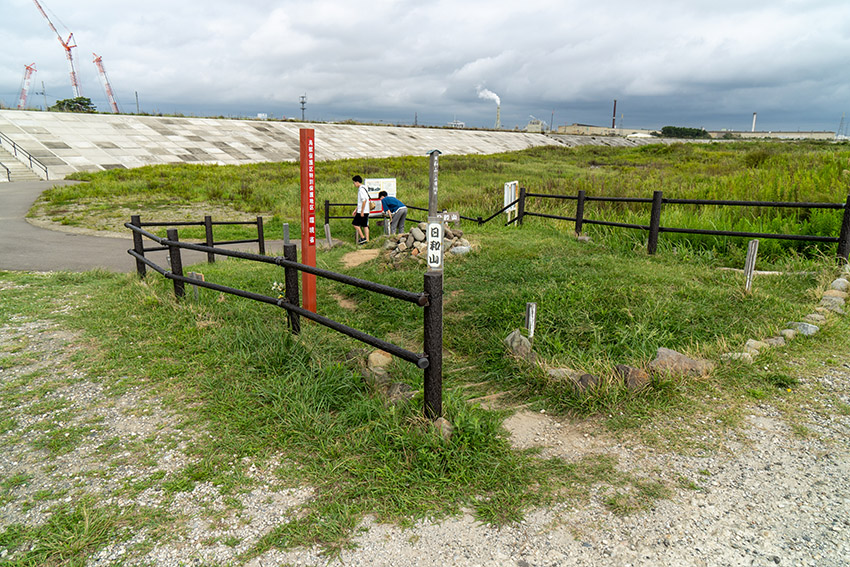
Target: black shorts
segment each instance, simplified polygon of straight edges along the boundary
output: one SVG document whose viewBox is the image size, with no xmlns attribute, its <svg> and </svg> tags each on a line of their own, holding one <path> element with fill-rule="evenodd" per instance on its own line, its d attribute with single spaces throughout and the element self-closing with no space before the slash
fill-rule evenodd
<svg viewBox="0 0 850 567">
<path fill-rule="evenodd" d="M 352 225 L 362 227 L 368 227 L 369 214 L 364 214 L 356 213 L 353 218 Z"/>
</svg>

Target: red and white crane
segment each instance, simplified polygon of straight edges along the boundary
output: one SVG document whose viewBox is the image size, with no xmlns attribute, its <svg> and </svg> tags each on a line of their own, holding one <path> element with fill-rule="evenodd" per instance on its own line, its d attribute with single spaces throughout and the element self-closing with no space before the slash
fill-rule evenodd
<svg viewBox="0 0 850 567">
<path fill-rule="evenodd" d="M 117 104 L 102 62 L 102 57 L 94 53 L 93 52 L 94 59 L 93 61 L 97 68 L 106 93 L 110 105 L 113 113 L 117 114 L 121 113 Z"/>
<path fill-rule="evenodd" d="M 35 62 L 29 65 L 25 65 L 25 71 L 18 103 L 17 108 L 22 110 L 26 109 L 26 104 L 33 74 L 36 70 Z"/>
<path fill-rule="evenodd" d="M 66 53 L 70 68 L 70 75 L 71 83 L 74 93 L 75 99 L 82 96 L 74 65 L 72 48 L 77 47 L 73 42 L 73 33 L 70 33 L 67 40 L 64 40 L 57 30 L 38 0 L 32 0 L 37 8 L 47 21 L 50 27 L 57 36 Z"/>
</svg>

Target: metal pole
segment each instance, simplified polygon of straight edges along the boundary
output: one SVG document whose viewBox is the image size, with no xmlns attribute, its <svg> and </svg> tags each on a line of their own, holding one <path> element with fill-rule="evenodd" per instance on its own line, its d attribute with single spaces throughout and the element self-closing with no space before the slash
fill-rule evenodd
<svg viewBox="0 0 850 567">
<path fill-rule="evenodd" d="M 433 150 L 428 154 L 430 155 L 429 172 L 429 202 L 428 217 L 436 217 L 438 211 L 437 206 L 438 183 L 439 161 L 439 155 L 442 153 L 438 150 Z"/>
<path fill-rule="evenodd" d="M 182 277 L 183 273 L 181 254 L 181 249 L 176 245 L 168 244 L 171 267 L 171 274 Z M 182 298 L 185 294 L 184 282 L 176 279 L 174 281 L 174 293 L 177 298 Z M 173 228 L 167 230 L 167 239 L 173 241 L 178 241 L 178 230 Z"/>
<path fill-rule="evenodd" d="M 663 201 L 662 191 L 654 191 L 653 196 L 650 224 L 650 229 L 647 247 L 648 254 L 652 255 L 656 253 L 657 247 L 658 237 L 660 230 L 660 223 L 661 209 Z"/>
<path fill-rule="evenodd" d="M 133 239 L 135 252 L 144 257 L 144 249 L 143 238 L 140 233 L 133 231 Z M 144 279 L 146 275 L 146 267 L 145 263 L 138 259 L 136 259 L 136 264 L 137 272 L 140 278 Z M 140 215 L 132 215 L 130 224 L 135 226 L 141 228 Z"/>
<path fill-rule="evenodd" d="M 837 256 L 847 261 L 848 259 L 848 253 L 850 253 L 850 195 L 848 195 L 844 208 L 844 212 L 839 236 L 839 240 L 837 248 Z"/>
<path fill-rule="evenodd" d="M 575 229 L 576 237 L 581 236 L 583 228 L 583 222 L 584 208 L 586 193 L 584 190 L 580 190 L 578 193 L 576 209 L 576 214 Z"/>
<path fill-rule="evenodd" d="M 263 217 L 259 215 L 256 219 L 258 237 L 259 255 L 265 255 L 265 243 L 264 236 Z"/>
<path fill-rule="evenodd" d="M 752 285 L 754 271 L 755 267 L 758 248 L 759 244 L 759 240 L 755 239 L 748 242 L 748 250 L 746 258 L 744 272 L 745 270 L 745 292 L 750 293 Z"/>
<path fill-rule="evenodd" d="M 429 296 L 429 303 L 424 309 L 424 349 L 430 365 L 424 370 L 424 415 L 430 419 L 436 419 L 442 416 L 442 338 L 443 326 L 442 315 L 443 273 L 439 271 L 429 271 L 424 274 L 424 292 Z"/>
<path fill-rule="evenodd" d="M 292 305 L 300 306 L 299 281 L 298 269 L 291 267 L 284 267 L 285 300 Z M 300 316 L 292 311 L 287 310 L 289 319 L 289 323 L 292 333 L 296 335 L 300 333 Z M 287 242 L 284 246 L 284 259 L 297 263 L 297 257 L 296 244 Z"/>
<path fill-rule="evenodd" d="M 525 212 L 526 189 L 523 187 L 520 188 L 516 225 L 522 225 Z"/>
<path fill-rule="evenodd" d="M 206 245 L 210 247 L 214 246 L 213 232 L 213 228 L 211 216 L 207 215 L 204 219 L 205 233 Z M 207 259 L 208 263 L 215 263 L 215 254 L 212 252 L 207 252 Z"/>
</svg>

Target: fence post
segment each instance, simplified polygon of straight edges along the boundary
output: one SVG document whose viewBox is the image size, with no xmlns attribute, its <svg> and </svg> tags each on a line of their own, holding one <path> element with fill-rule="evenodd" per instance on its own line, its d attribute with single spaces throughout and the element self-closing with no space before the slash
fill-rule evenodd
<svg viewBox="0 0 850 567">
<path fill-rule="evenodd" d="M 850 253 L 850 195 L 849 193 L 844 207 L 844 211 L 837 249 L 837 256 L 847 261 L 848 259 L 848 253 Z"/>
<path fill-rule="evenodd" d="M 579 190 L 577 197 L 576 214 L 575 229 L 576 237 L 581 236 L 583 227 L 583 222 L 584 208 L 586 193 L 584 190 Z"/>
<path fill-rule="evenodd" d="M 204 217 L 205 234 L 206 246 L 210 247 L 214 247 L 213 229 L 212 220 L 211 216 L 208 215 Z M 215 263 L 215 254 L 212 252 L 207 252 L 207 259 L 208 263 Z"/>
<path fill-rule="evenodd" d="M 171 274 L 182 277 L 183 273 L 181 250 L 177 245 L 168 244 L 171 267 Z M 174 293 L 177 298 L 182 298 L 185 294 L 185 287 L 183 281 L 174 279 Z M 167 240 L 178 242 L 178 230 L 173 228 L 167 230 Z"/>
<path fill-rule="evenodd" d="M 330 213 L 330 201 L 326 199 L 324 202 L 324 223 L 327 224 L 329 223 Z"/>
<path fill-rule="evenodd" d="M 662 191 L 654 191 L 653 196 L 650 223 L 648 243 L 647 246 L 648 254 L 652 255 L 656 253 L 657 247 L 658 237 L 660 229 L 660 225 L 661 209 L 663 201 Z"/>
<path fill-rule="evenodd" d="M 429 361 L 428 367 L 424 371 L 424 412 L 426 417 L 430 419 L 436 419 L 442 416 L 442 343 L 443 323 L 442 319 L 443 287 L 443 271 L 427 271 L 424 276 L 424 292 L 428 295 L 429 303 L 424 309 L 424 349 Z"/>
<path fill-rule="evenodd" d="M 144 244 L 142 235 L 134 231 L 133 232 L 134 251 L 139 255 L 144 256 Z M 145 263 L 138 259 L 136 259 L 136 267 L 139 277 L 143 279 L 146 277 L 146 267 Z M 132 215 L 130 224 L 137 227 L 141 228 L 140 215 Z"/>
<path fill-rule="evenodd" d="M 258 237 L 259 253 L 261 255 L 265 255 L 265 243 L 264 236 L 263 217 L 259 215 L 256 220 Z"/>
<path fill-rule="evenodd" d="M 296 306 L 300 305 L 299 281 L 298 270 L 288 266 L 284 266 L 285 300 L 286 302 Z M 300 334 L 300 317 L 297 313 L 287 310 L 289 321 L 290 329 L 293 334 Z M 296 244 L 287 242 L 284 246 L 284 258 L 290 261 L 297 262 L 297 257 Z"/>
<path fill-rule="evenodd" d="M 522 225 L 525 212 L 525 208 L 526 190 L 524 187 L 521 187 L 519 193 L 519 198 L 517 216 L 516 225 Z"/>
</svg>

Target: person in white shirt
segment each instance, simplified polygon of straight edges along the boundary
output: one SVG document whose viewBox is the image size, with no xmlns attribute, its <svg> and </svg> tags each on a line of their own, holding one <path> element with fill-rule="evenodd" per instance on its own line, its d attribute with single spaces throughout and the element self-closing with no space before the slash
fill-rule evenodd
<svg viewBox="0 0 850 567">
<path fill-rule="evenodd" d="M 356 208 L 353 212 L 353 219 L 352 224 L 354 225 L 357 235 L 357 244 L 364 244 L 369 241 L 369 229 L 368 224 L 370 209 L 370 201 L 368 193 L 360 175 L 355 175 L 352 179 L 358 191 Z"/>
</svg>

